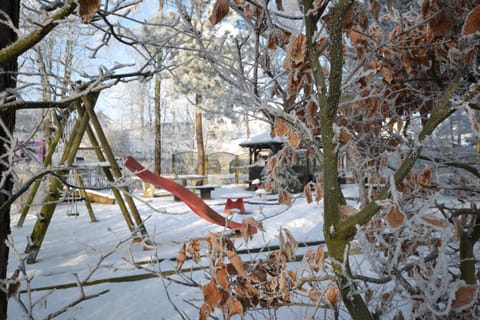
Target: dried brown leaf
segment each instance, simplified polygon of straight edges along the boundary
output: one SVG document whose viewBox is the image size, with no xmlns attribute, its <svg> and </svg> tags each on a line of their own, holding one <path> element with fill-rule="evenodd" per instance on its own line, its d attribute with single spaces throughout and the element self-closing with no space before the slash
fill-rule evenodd
<svg viewBox="0 0 480 320">
<path fill-rule="evenodd" d="M 9 279 L 10 284 L 9 282 L 7 293 L 7 299 L 11 298 L 13 296 L 17 295 L 19 289 L 21 284 L 19 280 L 18 282 L 18 278 L 20 273 L 20 269 L 16 269 L 15 271 Z"/>
<path fill-rule="evenodd" d="M 383 66 L 381 69 L 381 73 L 385 81 L 386 82 L 390 84 L 393 80 L 392 68 L 387 66 Z"/>
<path fill-rule="evenodd" d="M 100 0 L 78 0 L 79 8 L 79 14 L 81 18 L 83 23 L 87 23 L 91 21 L 100 7 Z"/>
<path fill-rule="evenodd" d="M 457 289 L 455 293 L 455 299 L 452 303 L 452 308 L 456 309 L 457 310 L 461 310 L 466 308 L 472 305 L 473 302 L 476 301 L 477 291 L 477 285 L 464 285 Z"/>
<path fill-rule="evenodd" d="M 221 253 L 222 249 L 219 241 L 219 237 L 218 235 L 210 232 L 206 239 L 208 246 L 208 252 L 217 256 Z"/>
<path fill-rule="evenodd" d="M 316 288 L 312 288 L 308 293 L 308 297 L 312 300 L 313 303 L 316 303 L 319 299 L 320 295 L 320 291 Z"/>
<path fill-rule="evenodd" d="M 323 264 L 324 254 L 323 246 L 321 245 L 320 244 L 317 248 L 315 255 L 315 264 L 317 265 L 321 265 Z"/>
<path fill-rule="evenodd" d="M 205 303 L 200 307 L 199 312 L 199 320 L 207 320 L 210 315 L 211 314 L 213 310 L 212 309 L 208 304 Z"/>
<path fill-rule="evenodd" d="M 200 241 L 199 239 L 195 239 L 190 242 L 191 243 L 187 246 L 186 250 L 192 257 L 195 262 L 199 262 L 201 260 L 200 251 Z"/>
<path fill-rule="evenodd" d="M 432 176 L 432 173 L 430 167 L 427 165 L 425 165 L 422 171 L 422 175 L 427 179 L 430 180 Z"/>
<path fill-rule="evenodd" d="M 288 229 L 283 229 L 287 238 L 288 241 L 294 249 L 298 248 L 298 243 Z"/>
<path fill-rule="evenodd" d="M 287 275 L 285 271 L 286 270 L 282 270 L 280 274 L 279 283 L 279 291 L 284 295 L 288 293 L 288 286 L 287 279 Z"/>
<path fill-rule="evenodd" d="M 279 236 L 279 243 L 280 251 L 285 251 L 286 247 L 286 242 L 283 234 L 281 230 L 280 229 Z"/>
<path fill-rule="evenodd" d="M 293 148 L 297 148 L 300 146 L 301 142 L 301 138 L 296 131 L 292 130 L 291 129 L 288 133 L 288 137 L 287 138 L 289 145 L 293 147 Z"/>
<path fill-rule="evenodd" d="M 227 256 L 229 259 L 232 265 L 235 269 L 240 277 L 247 279 L 248 279 L 248 276 L 245 269 L 244 263 L 238 255 L 234 251 L 228 250 L 227 252 Z"/>
<path fill-rule="evenodd" d="M 317 203 L 322 200 L 324 195 L 323 185 L 324 184 L 316 182 L 318 183 L 315 183 L 315 200 Z"/>
<path fill-rule="evenodd" d="M 221 287 L 226 291 L 230 291 L 230 284 L 228 280 L 228 275 L 227 268 L 223 262 L 222 261 L 218 261 L 215 266 L 215 268 L 216 280 Z"/>
<path fill-rule="evenodd" d="M 381 6 L 377 1 L 373 0 L 370 1 L 370 2 L 372 9 L 372 15 L 376 18 L 374 19 L 378 19 L 381 8 Z"/>
<path fill-rule="evenodd" d="M 203 286 L 203 291 L 204 299 L 205 303 L 209 305 L 210 306 L 212 310 L 216 308 L 222 300 L 222 296 L 220 291 L 218 287 L 216 286 L 216 282 L 212 279 L 208 284 Z"/>
<path fill-rule="evenodd" d="M 276 136 L 282 137 L 289 131 L 288 126 L 286 121 L 280 118 L 275 118 L 274 125 L 274 132 Z"/>
<path fill-rule="evenodd" d="M 242 237 L 246 242 L 248 239 L 252 239 L 253 234 L 255 234 L 257 230 L 262 231 L 264 231 L 262 222 L 254 219 L 255 218 L 249 217 L 247 218 L 242 220 L 242 223 L 240 228 L 240 232 L 242 236 Z"/>
<path fill-rule="evenodd" d="M 443 219 L 439 219 L 435 217 L 427 215 L 423 215 L 425 216 L 421 216 L 421 219 L 428 224 L 435 227 L 444 228 L 448 225 L 448 223 L 447 221 Z"/>
<path fill-rule="evenodd" d="M 280 204 L 284 204 L 289 206 L 291 204 L 292 200 L 290 194 L 285 190 L 281 190 L 279 193 L 278 199 L 278 203 Z"/>
<path fill-rule="evenodd" d="M 178 252 L 177 257 L 177 259 L 176 257 L 177 263 L 176 270 L 180 270 L 184 263 L 186 259 L 186 246 L 184 243 Z"/>
<path fill-rule="evenodd" d="M 405 214 L 401 212 L 397 206 L 394 206 L 389 212 L 386 217 L 386 219 L 389 225 L 393 228 L 397 228 L 403 225 L 405 218 Z"/>
<path fill-rule="evenodd" d="M 478 5 L 470 11 L 467 16 L 462 31 L 464 35 L 468 35 L 480 31 L 480 5 Z"/>
<path fill-rule="evenodd" d="M 304 189 L 304 193 L 307 203 L 309 203 L 313 202 L 313 199 L 311 185 L 310 183 L 309 183 L 305 185 Z"/>
<path fill-rule="evenodd" d="M 242 315 L 242 317 L 244 313 L 244 309 L 242 304 L 238 299 L 234 298 L 231 299 L 230 298 L 227 304 L 227 310 L 229 317 L 231 317 L 235 315 Z"/>
<path fill-rule="evenodd" d="M 267 193 L 273 192 L 272 191 L 271 184 L 271 182 L 272 181 L 268 180 L 264 183 L 264 188 Z"/>
<path fill-rule="evenodd" d="M 335 285 L 331 285 L 327 290 L 325 295 L 327 300 L 332 306 L 336 306 L 340 299 L 340 292 L 337 286 Z"/>
<path fill-rule="evenodd" d="M 213 10 L 210 16 L 209 15 L 209 20 L 212 25 L 216 25 L 217 24 L 227 15 L 229 11 L 229 7 L 228 2 L 227 0 L 217 0 L 215 3 Z"/>
</svg>

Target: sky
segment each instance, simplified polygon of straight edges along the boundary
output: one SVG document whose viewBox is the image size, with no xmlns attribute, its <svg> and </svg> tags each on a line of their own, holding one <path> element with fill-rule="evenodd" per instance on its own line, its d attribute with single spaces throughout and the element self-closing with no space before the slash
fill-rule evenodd
<svg viewBox="0 0 480 320">
<path fill-rule="evenodd" d="M 183 202 L 174 202 L 172 196 L 144 198 L 139 186 L 134 191 L 136 204 L 146 224 L 146 228 L 156 244 L 155 249 L 146 251 L 141 244 L 133 243 L 129 240 L 129 233 L 117 205 L 94 204 L 94 210 L 99 222 L 91 223 L 83 203 L 58 205 L 36 263 L 26 266 L 31 288 L 39 288 L 56 284 L 74 283 L 76 274 L 81 280 L 94 268 L 102 255 L 108 255 L 90 279 L 96 280 L 148 273 L 132 266 L 132 260 L 145 261 L 157 257 L 167 259 L 159 264 L 147 264 L 143 266 L 156 271 L 174 270 L 176 265 L 175 258 L 182 243 L 190 239 L 205 237 L 210 232 L 221 232 L 223 228 L 209 223 L 199 218 Z M 108 292 L 96 298 L 82 303 L 57 318 L 62 319 L 181 319 L 166 296 L 166 289 L 173 302 L 191 318 L 195 319 L 199 316 L 195 307 L 201 305 L 202 295 L 199 288 L 183 286 L 163 278 L 155 278 L 139 281 L 107 283 L 86 287 L 85 294 L 92 294 L 107 290 Z M 257 234 L 248 244 L 240 238 L 232 238 L 237 249 L 256 248 L 266 245 L 278 244 L 278 235 L 280 228 L 287 228 L 299 242 L 322 240 L 322 214 L 323 202 L 307 204 L 303 197 L 299 196 L 290 208 L 277 202 L 275 195 L 259 198 L 255 192 L 245 191 L 243 185 L 227 185 L 214 190 L 208 204 L 218 212 L 222 213 L 225 202 L 222 195 L 238 192 L 251 194 L 246 207 L 249 216 L 262 221 L 266 232 Z M 45 290 L 33 292 L 32 299 L 46 299 L 34 308 L 35 319 L 40 319 L 79 298 L 79 289 L 73 289 Z M 35 213 L 41 208 L 35 205 L 22 228 L 13 227 L 12 236 L 20 258 L 24 258 L 23 250 L 36 219 Z M 300 319 L 311 313 L 311 308 L 282 308 L 276 311 L 278 319 Z M 15 299 L 10 299 L 9 310 L 9 319 L 26 319 L 25 314 Z M 193 272 L 192 277 L 202 284 L 207 283 L 206 274 L 202 272 Z M 13 272 L 20 263 L 13 253 L 9 265 L 9 273 Z M 66 212 L 73 210 L 80 212 L 78 217 L 66 216 Z M 350 186 L 345 186 L 347 195 L 354 195 L 355 189 Z M 235 213 L 231 218 L 236 222 L 245 217 Z M 252 313 L 263 317 L 269 312 L 259 310 Z M 23 293 L 19 296 L 26 304 L 28 295 Z M 12 214 L 12 226 L 19 216 Z M 208 259 L 204 258 L 200 264 L 208 266 Z M 19 290 L 27 290 L 24 282 Z M 253 257 L 250 255 L 243 255 L 244 260 Z M 180 280 L 184 279 L 175 275 L 171 277 Z M 191 262 L 186 262 L 187 271 Z M 115 249 L 120 241 L 125 241 Z M 203 243 L 202 250 L 207 250 Z"/>
</svg>

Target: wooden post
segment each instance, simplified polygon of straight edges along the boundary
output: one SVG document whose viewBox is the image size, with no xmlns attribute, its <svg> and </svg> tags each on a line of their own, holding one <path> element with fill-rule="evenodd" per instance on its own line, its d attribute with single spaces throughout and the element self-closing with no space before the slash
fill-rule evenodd
<svg viewBox="0 0 480 320">
<path fill-rule="evenodd" d="M 234 160 L 235 166 L 234 174 L 235 180 L 235 184 L 239 184 L 239 173 L 240 167 L 239 169 L 240 161 L 239 155 L 235 155 L 235 162 Z"/>
<path fill-rule="evenodd" d="M 117 179 L 123 176 L 117 162 L 99 121 L 93 109 L 94 105 L 89 101 L 87 97 L 82 97 L 82 101 L 84 102 L 85 109 L 90 119 L 90 121 L 97 135 L 98 140 L 108 161 L 109 161 L 112 172 Z M 138 211 L 132 197 L 129 194 L 128 188 L 124 187 L 119 188 L 123 193 L 126 202 L 129 208 L 137 227 L 140 232 L 141 236 L 147 236 L 148 234 Z"/>
<path fill-rule="evenodd" d="M 203 181 L 202 179 L 202 184 L 208 184 L 209 165 L 209 161 L 208 154 L 205 154 L 204 159 L 204 170 L 206 178 Z"/>
<path fill-rule="evenodd" d="M 134 235 L 135 231 L 134 223 L 127 208 L 121 194 L 119 190 L 115 188 L 112 188 L 112 192 L 125 220 L 130 232 Z M 105 162 L 107 161 L 103 153 L 93 130 L 89 124 L 86 129 L 87 135 L 93 147 L 94 147 L 97 158 L 100 162 Z M 108 181 L 112 183 L 114 182 L 114 178 L 112 173 L 109 168 L 105 167 L 101 167 Z M 86 114 L 85 110 L 81 108 L 78 108 L 77 112 L 81 115 Z"/>
<path fill-rule="evenodd" d="M 98 221 L 95 216 L 90 200 L 86 191 L 84 185 L 83 181 L 77 170 L 72 170 L 76 176 L 76 181 L 79 188 L 80 195 L 83 197 L 88 214 L 89 212 L 90 222 L 96 222 Z"/>
<path fill-rule="evenodd" d="M 44 156 L 43 165 L 46 168 L 51 166 L 52 157 L 57 146 L 60 140 L 63 135 L 63 131 L 64 123 L 55 115 L 56 122 L 57 126 L 57 129 L 53 138 L 48 147 L 48 153 Z M 34 200 L 39 188 L 41 184 L 41 180 L 36 180 L 30 188 L 30 192 L 25 204 L 21 209 L 20 216 L 17 222 L 17 227 L 22 227 L 31 206 Z M 68 114 L 71 113 L 67 109 Z M 54 109 L 52 112 L 55 113 Z"/>
<path fill-rule="evenodd" d="M 30 237 L 30 242 L 25 249 L 25 253 L 28 253 L 27 263 L 34 263 L 41 247 L 61 193 L 62 182 L 56 178 L 50 178 L 50 183 L 47 196 L 44 200 L 45 203 L 40 210 L 39 217 L 36 222 Z M 88 115 L 85 114 L 84 116 L 77 119 L 70 137 L 60 161 L 60 165 L 64 165 L 66 166 L 65 170 L 59 170 L 55 172 L 64 178 L 67 175 L 69 166 L 70 168 L 75 160 L 76 154 L 89 120 Z M 98 93 L 95 98 L 98 96 Z"/>
</svg>

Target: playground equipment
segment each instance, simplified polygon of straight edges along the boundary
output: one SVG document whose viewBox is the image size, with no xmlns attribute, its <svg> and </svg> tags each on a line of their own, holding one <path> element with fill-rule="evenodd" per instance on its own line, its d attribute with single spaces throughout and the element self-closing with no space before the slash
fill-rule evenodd
<svg viewBox="0 0 480 320">
<path fill-rule="evenodd" d="M 226 219 L 210 207 L 200 198 L 196 194 L 185 187 L 179 184 L 174 181 L 155 174 L 142 166 L 137 160 L 132 157 L 126 157 L 124 160 L 124 166 L 145 182 L 152 184 L 159 188 L 163 188 L 170 192 L 192 209 L 194 213 L 203 219 L 211 223 L 226 227 L 235 230 L 240 229 L 241 224 L 233 221 L 230 221 Z M 258 232 L 254 228 L 253 233 Z"/>
<path fill-rule="evenodd" d="M 72 170 L 79 170 L 73 165 L 85 131 L 95 151 L 98 161 L 102 163 L 108 162 L 108 166 L 101 167 L 108 181 L 112 183 L 123 175 L 111 149 L 101 125 L 94 111 L 94 107 L 98 97 L 99 92 L 93 92 L 73 101 L 67 109 L 58 114 L 56 110 L 52 110 L 56 125 L 55 135 L 49 143 L 43 163 L 46 168 L 52 168 L 52 157 L 63 135 L 67 120 L 74 111 L 79 115 L 71 128 L 69 136 L 59 162 L 60 166 L 53 169 L 56 175 L 65 179 Z M 55 177 L 49 177 L 49 185 L 43 203 L 45 203 L 38 214 L 39 218 L 36 222 L 30 237 L 30 241 L 25 250 L 28 255 L 27 263 L 34 263 L 40 249 L 57 204 L 62 194 L 63 182 Z M 123 186 L 118 188 L 112 187 L 112 192 L 133 237 L 138 238 L 146 237 L 147 233 L 132 197 L 129 194 L 128 188 Z M 25 205 L 21 210 L 18 225 L 22 225 L 38 190 L 41 182 L 37 181 L 31 187 L 29 196 Z M 89 199 L 79 175 L 76 174 L 78 190 L 85 199 L 87 205 Z"/>
</svg>

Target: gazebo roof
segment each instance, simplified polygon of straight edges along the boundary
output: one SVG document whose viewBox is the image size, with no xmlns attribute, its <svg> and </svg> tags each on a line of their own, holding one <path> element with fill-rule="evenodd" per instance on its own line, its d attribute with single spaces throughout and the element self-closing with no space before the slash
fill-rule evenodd
<svg viewBox="0 0 480 320">
<path fill-rule="evenodd" d="M 272 138 L 269 131 L 262 134 L 255 136 L 254 136 L 249 139 L 244 141 L 239 144 L 242 147 L 249 147 L 266 148 L 270 148 L 273 146 L 279 146 L 283 145 L 284 141 L 281 137 L 276 136 Z"/>
</svg>

